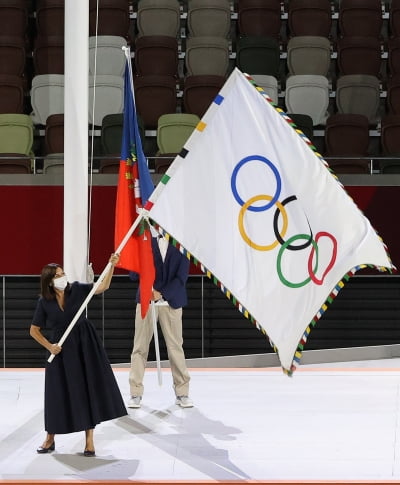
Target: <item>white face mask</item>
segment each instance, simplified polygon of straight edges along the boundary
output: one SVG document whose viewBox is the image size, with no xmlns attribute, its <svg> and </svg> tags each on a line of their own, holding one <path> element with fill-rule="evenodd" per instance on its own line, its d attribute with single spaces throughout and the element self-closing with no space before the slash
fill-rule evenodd
<svg viewBox="0 0 400 485">
<path fill-rule="evenodd" d="M 64 274 L 64 276 L 57 278 L 54 279 L 53 282 L 54 287 L 59 290 L 64 290 L 66 287 L 68 283 L 67 277 Z"/>
</svg>

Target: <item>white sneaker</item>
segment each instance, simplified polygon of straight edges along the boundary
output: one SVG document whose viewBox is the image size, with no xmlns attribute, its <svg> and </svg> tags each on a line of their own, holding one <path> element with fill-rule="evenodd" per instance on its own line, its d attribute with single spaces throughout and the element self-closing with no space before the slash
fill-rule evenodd
<svg viewBox="0 0 400 485">
<path fill-rule="evenodd" d="M 187 396 L 177 396 L 176 399 L 175 403 L 183 408 L 190 408 L 194 406 L 193 401 Z"/>
<path fill-rule="evenodd" d="M 140 408 L 141 406 L 141 401 L 142 397 L 140 396 L 132 396 L 128 402 L 127 407 L 132 408 Z"/>
</svg>

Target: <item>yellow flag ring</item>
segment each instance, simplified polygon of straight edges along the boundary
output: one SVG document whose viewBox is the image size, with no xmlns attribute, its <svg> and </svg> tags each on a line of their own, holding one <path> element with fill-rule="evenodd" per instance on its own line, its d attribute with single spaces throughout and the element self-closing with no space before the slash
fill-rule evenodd
<svg viewBox="0 0 400 485">
<path fill-rule="evenodd" d="M 238 219 L 239 231 L 244 241 L 251 247 L 260 251 L 269 251 L 275 248 L 279 244 L 278 240 L 269 245 L 261 245 L 257 244 L 250 239 L 245 230 L 244 225 L 244 216 L 247 209 L 255 202 L 262 200 L 267 201 L 271 201 L 274 197 L 267 195 L 258 195 L 251 198 L 246 202 L 242 206 L 240 210 Z M 279 209 L 283 219 L 283 224 L 282 229 L 279 234 L 283 240 L 286 233 L 288 226 L 288 220 L 287 213 L 284 207 L 280 202 L 276 201 L 275 204 L 278 209 Z"/>
</svg>

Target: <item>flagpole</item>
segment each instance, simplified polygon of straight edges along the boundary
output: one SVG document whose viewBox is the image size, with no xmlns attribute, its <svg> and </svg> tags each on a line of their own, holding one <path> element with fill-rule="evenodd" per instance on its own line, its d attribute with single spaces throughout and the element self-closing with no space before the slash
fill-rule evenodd
<svg viewBox="0 0 400 485">
<path fill-rule="evenodd" d="M 162 384 L 162 377 L 160 360 L 159 345 L 158 339 L 157 320 L 155 308 L 155 303 L 153 299 L 151 302 L 151 312 L 152 316 L 153 332 L 154 336 L 155 348 L 157 367 L 158 382 L 161 387 Z"/>
<path fill-rule="evenodd" d="M 58 342 L 57 345 L 61 347 L 71 331 L 75 325 L 80 316 L 86 307 L 110 269 L 111 269 L 112 263 L 109 262 L 106 266 L 101 274 L 97 280 L 94 284 L 92 289 L 89 293 L 62 336 Z M 139 209 L 140 212 L 121 242 L 115 252 L 119 254 L 125 246 L 136 228 L 141 220 L 144 216 L 147 211 L 143 209 Z M 55 354 L 51 354 L 48 359 L 48 362 L 51 363 L 55 356 Z"/>
</svg>

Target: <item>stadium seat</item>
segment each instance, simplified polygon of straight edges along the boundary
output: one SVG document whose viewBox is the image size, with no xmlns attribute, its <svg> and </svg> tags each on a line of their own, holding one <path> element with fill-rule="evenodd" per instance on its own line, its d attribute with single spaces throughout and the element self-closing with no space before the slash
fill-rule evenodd
<svg viewBox="0 0 400 485">
<path fill-rule="evenodd" d="M 129 8 L 129 0 L 89 0 L 89 36 L 100 35 L 118 36 L 126 38 L 129 38 L 130 19 Z M 98 18 L 97 15 L 97 2 L 98 4 Z"/>
<path fill-rule="evenodd" d="M 187 21 L 187 25 L 189 36 L 214 36 L 229 37 L 231 29 L 231 15 L 230 0 L 188 0 Z"/>
<path fill-rule="evenodd" d="M 326 157 L 342 157 L 337 159 L 327 160 L 330 167 L 337 173 L 370 173 L 370 162 L 368 157 L 369 139 L 369 124 L 368 119 L 364 115 L 352 114 L 333 114 L 326 120 L 325 135 Z M 355 157 L 365 157 L 365 158 L 358 159 Z M 344 158 L 346 157 L 354 157 L 356 158 Z"/>
<path fill-rule="evenodd" d="M 380 104 L 380 80 L 375 76 L 360 74 L 342 76 L 337 79 L 336 88 L 336 105 L 339 113 L 360 114 L 364 115 L 368 118 L 370 125 L 376 125 L 378 121 L 378 115 Z"/>
<path fill-rule="evenodd" d="M 388 66 L 389 76 L 393 76 L 400 73 L 400 37 L 396 37 L 388 40 Z"/>
<path fill-rule="evenodd" d="M 238 0 L 238 18 L 237 23 L 238 27 L 238 31 L 241 36 L 259 36 L 279 38 L 282 24 L 281 15 L 281 4 L 280 0 Z"/>
<path fill-rule="evenodd" d="M 17 153 L 0 153 L 0 173 L 15 174 L 32 174 L 32 160 L 30 157 Z"/>
<path fill-rule="evenodd" d="M 200 119 L 196 114 L 181 113 L 180 113 L 162 115 L 159 119 L 157 130 L 157 144 L 159 149 L 155 161 L 155 173 L 164 173 L 177 155 L 181 150 L 200 120 Z"/>
<path fill-rule="evenodd" d="M 1 35 L 8 36 L 8 35 L 18 37 L 24 39 L 27 31 L 29 14 L 28 9 L 28 2 L 25 0 L 2 0 L 0 3 L 0 31 Z"/>
<path fill-rule="evenodd" d="M 137 11 L 137 27 L 139 36 L 148 35 L 156 35 L 176 37 L 178 36 L 180 25 L 180 5 L 178 0 L 139 0 Z"/>
<path fill-rule="evenodd" d="M 0 30 L 0 74 L 9 74 L 21 76 L 24 74 L 26 63 L 26 58 L 25 39 L 16 35 L 4 35 Z"/>
<path fill-rule="evenodd" d="M 400 36 L 400 0 L 392 0 L 390 1 L 389 10 L 389 33 L 391 37 L 395 38 Z"/>
<path fill-rule="evenodd" d="M 279 79 L 280 59 L 280 49 L 278 40 L 272 37 L 252 36 L 238 38 L 237 42 L 236 65 L 243 72 L 251 75 L 260 74 L 272 76 Z"/>
<path fill-rule="evenodd" d="M 121 47 L 128 45 L 125 38 L 120 36 L 103 36 L 93 36 L 89 37 L 89 74 L 94 75 L 96 67 L 96 73 L 102 75 L 102 74 L 119 75 L 123 77 L 126 63 L 126 57 Z"/>
<path fill-rule="evenodd" d="M 123 125 L 123 113 L 118 113 L 116 114 L 111 114 L 107 115 L 103 118 L 103 122 L 101 128 L 101 145 L 103 154 L 120 154 L 121 150 L 122 139 Z"/>
<path fill-rule="evenodd" d="M 228 39 L 221 37 L 200 36 L 188 38 L 186 44 L 185 59 L 186 75 L 213 75 L 226 76 L 229 65 L 229 44 Z"/>
<path fill-rule="evenodd" d="M 288 70 L 290 75 L 305 74 L 313 74 L 327 76 L 331 65 L 331 44 L 328 38 L 319 36 L 296 36 L 289 39 L 287 46 L 287 62 Z"/>
<path fill-rule="evenodd" d="M 291 0 L 288 4 L 288 28 L 290 37 L 307 35 L 329 37 L 331 31 L 332 19 L 331 2 L 328 0 Z"/>
<path fill-rule="evenodd" d="M 324 124 L 328 115 L 329 99 L 330 92 L 328 78 L 318 75 L 295 75 L 288 77 L 286 84 L 285 99 L 286 111 L 289 112 L 309 115 L 312 118 L 314 126 Z"/>
<path fill-rule="evenodd" d="M 123 113 L 124 97 L 124 81 L 123 77 L 114 75 L 97 75 L 96 78 L 89 76 L 89 123 L 95 126 L 101 126 L 104 116 L 108 114 L 119 113 Z M 94 114 L 93 112 L 93 108 L 94 95 L 95 95 Z"/>
<path fill-rule="evenodd" d="M 387 92 L 386 105 L 388 114 L 395 114 L 400 115 L 400 74 L 396 74 L 388 79 L 387 84 Z"/>
<path fill-rule="evenodd" d="M 380 76 L 381 62 L 381 44 L 379 39 L 374 37 L 369 37 L 351 36 L 338 39 L 337 44 L 337 54 L 338 58 L 337 62 L 340 75 L 355 74 L 366 74 L 378 77 Z"/>
<path fill-rule="evenodd" d="M 145 76 L 139 76 L 135 77 L 134 81 L 136 108 L 142 120 L 143 124 L 146 129 L 156 129 L 159 117 L 163 114 L 176 112 L 177 106 L 177 98 L 176 79 L 174 76 L 158 75 L 147 75 Z"/>
<path fill-rule="evenodd" d="M 44 74 L 40 75 L 34 76 L 32 80 L 31 97 L 31 103 L 33 111 L 31 115 L 35 125 L 45 125 L 48 117 L 53 114 L 59 114 L 64 113 L 64 75 L 60 74 Z"/>
<path fill-rule="evenodd" d="M 0 114 L 0 173 L 31 173 L 32 169 L 32 162 L 31 158 L 33 155 L 32 149 L 33 143 L 33 125 L 30 116 L 23 114 Z"/>
<path fill-rule="evenodd" d="M 119 173 L 121 148 L 123 128 L 123 113 L 111 114 L 104 116 L 101 128 L 101 147 L 103 155 L 109 155 L 101 159 L 99 165 L 99 173 Z"/>
<path fill-rule="evenodd" d="M 137 38 L 135 49 L 135 62 L 136 74 L 141 76 L 148 75 L 160 75 L 177 76 L 178 72 L 178 42 L 175 37 L 160 35 L 145 35 Z"/>
<path fill-rule="evenodd" d="M 6 74 L 0 74 L 0 113 L 24 113 L 24 81 L 21 76 Z"/>
<path fill-rule="evenodd" d="M 382 14 L 382 5 L 381 0 L 340 0 L 339 7 L 339 31 L 342 36 L 363 36 L 380 37 L 383 23 Z"/>
<path fill-rule="evenodd" d="M 43 158 L 43 174 L 64 174 L 64 153 L 53 153 Z"/>
<path fill-rule="evenodd" d="M 182 113 L 175 113 L 173 114 L 166 114 L 159 117 L 157 131 L 157 144 L 161 154 L 168 153 L 179 153 L 180 151 L 200 120 L 198 116 L 194 114 Z"/>
<path fill-rule="evenodd" d="M 50 74 L 64 74 L 64 36 L 41 36 L 36 37 L 33 53 L 34 73 L 35 75 Z"/>
<path fill-rule="evenodd" d="M 382 155 L 387 157 L 393 155 L 397 157 L 392 159 L 380 160 L 380 169 L 382 173 L 400 173 L 400 115 L 396 114 L 389 114 L 382 118 L 381 127 L 381 137 Z"/>
<path fill-rule="evenodd" d="M 36 26 L 38 34 L 42 36 L 63 36 L 64 32 L 65 0 L 37 0 L 36 5 Z"/>
<path fill-rule="evenodd" d="M 64 151 L 64 114 L 53 114 L 48 117 L 46 121 L 44 143 L 45 141 L 45 148 L 46 154 L 63 153 Z"/>
<path fill-rule="evenodd" d="M 187 113 L 195 114 L 200 118 L 202 117 L 224 84 L 226 79 L 224 76 L 202 75 L 197 76 L 187 76 L 184 81 L 183 100 L 184 111 Z"/>
<path fill-rule="evenodd" d="M 99 168 L 99 173 L 104 174 L 117 174 L 119 173 L 120 163 L 120 157 L 118 157 L 116 153 L 115 156 L 102 158 L 100 161 Z"/>
</svg>

